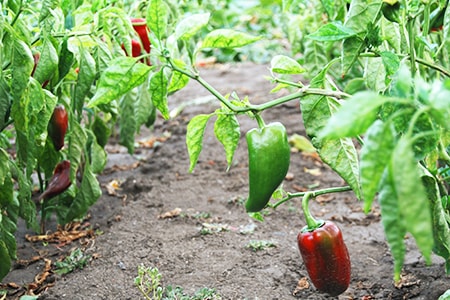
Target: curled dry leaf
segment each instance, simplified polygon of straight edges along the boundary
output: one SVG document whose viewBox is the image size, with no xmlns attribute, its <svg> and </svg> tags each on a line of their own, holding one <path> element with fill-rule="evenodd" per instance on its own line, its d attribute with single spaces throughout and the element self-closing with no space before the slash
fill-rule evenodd
<svg viewBox="0 0 450 300">
<path fill-rule="evenodd" d="M 180 208 L 176 208 L 172 210 L 161 214 L 158 217 L 158 219 L 163 219 L 172 218 L 176 217 L 180 215 L 182 211 Z"/>
<path fill-rule="evenodd" d="M 302 291 L 309 288 L 310 286 L 309 282 L 308 281 L 307 277 L 304 277 L 299 280 L 295 289 L 293 292 L 294 297 L 295 296 Z"/>
</svg>

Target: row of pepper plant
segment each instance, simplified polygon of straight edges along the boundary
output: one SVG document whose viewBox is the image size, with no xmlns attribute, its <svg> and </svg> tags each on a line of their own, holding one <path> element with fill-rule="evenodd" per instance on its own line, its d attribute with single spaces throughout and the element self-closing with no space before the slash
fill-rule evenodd
<svg viewBox="0 0 450 300">
<path fill-rule="evenodd" d="M 392 0 L 326 0 L 285 0 L 277 2 L 281 22 L 292 49 L 292 55 L 278 54 L 271 59 L 269 79 L 274 85 L 273 94 L 286 88 L 290 94 L 254 105 L 248 97 L 234 93 L 222 95 L 201 76 L 196 64 L 199 57 L 214 50 L 241 49 L 264 41 L 263 37 L 230 28 L 211 27 L 212 14 L 198 5 L 198 11 L 186 13 L 179 9 L 187 2 L 166 0 L 132 1 L 40 1 L 2 0 L 0 4 L 0 64 L 2 68 L 0 99 L 0 260 L 0 279 L 7 274 L 16 255 L 15 233 L 19 217 L 32 229 L 39 231 L 38 211 L 42 230 L 46 220 L 54 213 L 61 224 L 83 217 L 102 193 L 96 177 L 104 168 L 106 161 L 105 145 L 116 130 L 121 144 L 134 153 L 134 137 L 142 126 L 152 126 L 157 114 L 169 120 L 168 100 L 170 95 L 184 88 L 189 81 L 196 81 L 218 99 L 221 105 L 213 112 L 196 116 L 188 123 L 186 142 L 190 158 L 190 172 L 194 169 L 202 148 L 202 139 L 207 123 L 214 121 L 214 133 L 224 147 L 229 167 L 241 136 L 237 114 L 255 118 L 263 131 L 262 112 L 289 101 L 299 101 L 306 132 L 322 160 L 344 179 L 348 185 L 301 193 L 293 193 L 272 187 L 265 195 L 264 205 L 248 210 L 257 218 L 265 205 L 274 208 L 296 197 L 313 198 L 321 194 L 352 190 L 368 213 L 376 196 L 380 205 L 384 229 L 394 260 L 394 279 L 399 281 L 405 253 L 404 237 L 408 233 L 413 236 L 426 261 L 430 263 L 432 251 L 446 260 L 446 271 L 450 273 L 450 203 L 448 193 L 450 179 L 449 134 L 450 105 L 449 56 L 450 11 L 446 1 Z M 53 117 L 55 109 L 63 107 L 67 115 L 67 130 L 61 130 L 66 119 Z M 54 135 L 64 136 L 64 146 L 60 148 Z M 309 82 L 296 81 L 301 73 Z M 35 185 L 39 190 L 37 202 L 33 192 Z M 276 189 L 275 202 L 268 202 Z"/>
</svg>

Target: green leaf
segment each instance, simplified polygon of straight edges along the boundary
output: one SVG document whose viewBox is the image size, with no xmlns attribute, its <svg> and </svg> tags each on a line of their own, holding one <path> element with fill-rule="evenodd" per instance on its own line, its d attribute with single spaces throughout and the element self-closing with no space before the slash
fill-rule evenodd
<svg viewBox="0 0 450 300">
<path fill-rule="evenodd" d="M 295 60 L 287 56 L 281 55 L 277 55 L 272 58 L 271 63 L 271 68 L 272 72 L 282 74 L 299 74 L 305 72 L 305 69 Z"/>
<path fill-rule="evenodd" d="M 96 64 L 94 59 L 89 52 L 85 48 L 81 47 L 80 52 L 80 58 L 78 78 L 76 82 L 74 96 L 74 105 L 79 116 L 81 116 L 82 110 L 84 106 L 86 96 L 90 93 L 91 87 L 96 77 Z"/>
<path fill-rule="evenodd" d="M 395 74 L 398 70 L 400 66 L 400 60 L 398 56 L 395 53 L 387 51 L 382 51 L 384 52 L 380 52 L 380 55 L 387 74 L 389 76 Z"/>
<path fill-rule="evenodd" d="M 202 44 L 201 49 L 210 48 L 235 48 L 242 47 L 249 44 L 253 43 L 261 39 L 261 37 L 253 36 L 246 33 L 230 29 L 219 29 L 212 31 L 208 34 L 205 37 Z"/>
<path fill-rule="evenodd" d="M 137 63 L 136 59 L 129 57 L 120 57 L 110 62 L 110 66 L 103 72 L 99 80 L 97 90 L 94 96 L 88 104 L 88 107 L 97 106 L 101 104 L 106 104 L 117 99 L 135 87 L 143 83 L 146 79 L 151 69 L 149 66 L 141 63 Z"/>
<path fill-rule="evenodd" d="M 2 240 L 0 240 L 0 259 L 2 263 L 0 263 L 0 280 L 4 278 L 9 272 L 11 268 L 11 259 L 9 256 L 7 247 L 4 241 Z"/>
<path fill-rule="evenodd" d="M 52 42 L 49 38 L 44 38 L 42 49 L 41 48 L 40 58 L 37 64 L 37 66 L 33 76 L 36 80 L 42 84 L 47 81 L 51 79 L 58 69 L 59 59 L 57 51 Z"/>
<path fill-rule="evenodd" d="M 344 25 L 345 27 L 350 28 L 359 33 L 365 34 L 369 23 L 374 24 L 375 23 L 381 9 L 382 1 L 374 1 L 369 3 L 365 0 L 352 0 Z M 366 47 L 363 37 L 353 36 L 344 40 L 342 50 L 342 75 L 344 77 L 359 57 L 359 55 Z"/>
<path fill-rule="evenodd" d="M 311 139 L 312 144 L 316 149 L 322 160 L 341 176 L 352 188 L 357 198 L 360 198 L 359 168 L 357 154 L 351 138 L 343 138 L 335 140 L 321 140 L 317 138 L 319 134 L 326 125 L 328 121 L 337 110 L 338 102 L 333 98 L 321 95 L 306 95 L 300 102 L 302 116 L 307 134 Z M 330 88 L 326 83 L 326 76 L 327 68 L 324 68 L 321 73 L 312 79 L 310 86 L 313 88 Z"/>
<path fill-rule="evenodd" d="M 366 83 L 367 87 L 371 90 L 375 91 L 379 91 L 381 93 L 386 90 L 388 81 L 385 67 L 381 58 L 379 57 L 375 57 L 373 58 L 366 58 L 365 61 L 364 76 Z"/>
<path fill-rule="evenodd" d="M 147 5 L 147 9 L 146 18 L 148 27 L 150 31 L 154 33 L 159 40 L 161 40 L 166 37 L 167 33 L 167 27 L 168 23 L 169 11 L 165 1 L 161 0 L 150 0 Z"/>
<path fill-rule="evenodd" d="M 319 135 L 320 138 L 326 138 L 333 139 L 347 137 L 354 137 L 365 132 L 375 120 L 380 106 L 390 99 L 371 91 L 363 91 L 356 94 L 348 100 L 346 100 L 342 106 L 338 110 L 329 120 Z"/>
<path fill-rule="evenodd" d="M 83 217 L 87 213 L 89 208 L 98 200 L 102 193 L 99 183 L 95 175 L 92 171 L 91 165 L 87 161 L 84 166 L 83 173 L 83 179 L 82 177 L 80 188 L 72 202 L 65 218 L 64 223 L 67 223 L 75 219 Z"/>
<path fill-rule="evenodd" d="M 431 212 L 433 231 L 434 245 L 433 249 L 434 253 L 444 258 L 446 265 L 446 273 L 450 274 L 450 227 L 446 220 L 446 213 L 442 204 L 438 183 L 436 179 L 429 171 L 422 167 L 422 173 L 421 178 L 429 200 Z"/>
<path fill-rule="evenodd" d="M 429 201 L 418 171 L 418 165 L 414 157 L 411 145 L 411 141 L 403 136 L 398 142 L 392 154 L 391 160 L 387 169 L 387 176 L 381 185 L 380 202 L 382 213 L 382 219 L 388 242 L 390 246 L 394 259 L 394 279 L 399 281 L 404 259 L 405 247 L 403 239 L 406 232 L 410 232 L 416 240 L 417 245 L 427 262 L 431 263 L 431 254 L 433 246 L 430 242 L 433 238 L 432 222 Z"/>
<path fill-rule="evenodd" d="M 393 171 L 391 167 L 387 167 L 381 182 L 381 188 L 378 199 L 381 207 L 382 223 L 385 232 L 386 238 L 390 248 L 391 253 L 394 259 L 394 277 L 395 281 L 399 280 L 403 265 L 406 248 L 404 243 L 404 239 L 406 232 L 406 226 L 404 221 L 402 218 L 399 203 L 395 189 L 395 183 L 393 177 Z"/>
<path fill-rule="evenodd" d="M 119 108 L 120 120 L 119 118 L 120 136 L 119 141 L 121 145 L 125 146 L 127 149 L 129 154 L 134 154 L 134 149 L 135 135 L 136 129 L 135 104 L 134 104 L 137 92 L 137 90 L 132 90 L 126 94 L 122 97 L 119 103 Z"/>
<path fill-rule="evenodd" d="M 2 131 L 9 120 L 10 108 L 12 101 L 11 90 L 8 84 L 2 75 L 0 78 L 0 131 Z"/>
<path fill-rule="evenodd" d="M 98 144 L 103 148 L 104 148 L 108 141 L 110 134 L 111 136 L 111 131 L 110 127 L 108 127 L 107 123 L 98 115 L 96 115 L 93 123 L 91 129 L 94 133 Z"/>
<path fill-rule="evenodd" d="M 215 135 L 224 147 L 226 155 L 227 165 L 228 163 L 228 169 L 230 168 L 234 154 L 239 142 L 240 136 L 240 127 L 237 119 L 235 115 L 231 114 L 218 114 L 218 117 L 214 125 L 214 131 Z"/>
<path fill-rule="evenodd" d="M 378 190 L 384 171 L 390 161 L 395 144 L 393 133 L 388 125 L 377 119 L 370 127 L 364 137 L 364 143 L 360 152 L 360 173 L 362 194 L 364 201 L 364 210 L 366 213 L 370 211 L 375 195 Z"/>
<path fill-rule="evenodd" d="M 58 61 L 59 61 L 58 68 L 58 73 L 59 75 L 58 82 L 62 80 L 69 72 L 73 64 L 74 60 L 74 54 L 69 50 L 68 45 L 68 40 L 64 39 L 61 45 L 61 48 Z"/>
<path fill-rule="evenodd" d="M 154 73 L 151 78 L 150 81 L 149 91 L 154 105 L 161 113 L 164 119 L 169 119 L 169 115 L 168 100 L 167 96 L 168 92 L 168 78 L 162 67 L 158 72 Z"/>
<path fill-rule="evenodd" d="M 83 127 L 72 117 L 69 121 L 70 125 L 69 128 L 71 128 L 69 137 L 68 158 L 71 163 L 71 179 L 75 179 L 78 168 L 82 163 L 82 158 L 85 148 L 87 141 L 87 135 Z"/>
<path fill-rule="evenodd" d="M 437 299 L 439 300 L 449 300 L 450 298 L 450 289 L 448 290 Z"/>
<path fill-rule="evenodd" d="M 136 132 L 139 132 L 142 125 L 147 123 L 154 113 L 156 109 L 152 101 L 151 97 L 150 92 L 146 84 L 143 84 L 137 88 L 138 90 L 134 104 L 134 117 L 136 120 Z M 151 126 L 154 123 L 152 122 Z M 128 116 L 131 117 L 133 116 Z"/>
<path fill-rule="evenodd" d="M 14 98 L 15 102 L 19 102 L 22 94 L 25 90 L 29 82 L 29 77 L 32 71 L 34 65 L 34 61 L 32 53 L 30 49 L 26 43 L 16 38 L 13 45 L 12 62 L 12 73 L 12 81 L 11 85 L 13 98 Z"/>
<path fill-rule="evenodd" d="M 358 34 L 353 29 L 336 22 L 328 23 L 319 28 L 316 32 L 308 35 L 307 37 L 316 41 L 337 41 L 352 37 Z"/>
<path fill-rule="evenodd" d="M 175 29 L 175 37 L 178 39 L 186 40 L 190 39 L 198 32 L 209 23 L 210 13 L 203 13 L 201 14 L 197 14 L 191 15 L 184 19 L 180 21 L 177 25 Z"/>
<path fill-rule="evenodd" d="M 199 114 L 192 118 L 188 124 L 187 127 L 186 139 L 186 143 L 190 160 L 190 165 L 189 172 L 192 172 L 194 168 L 197 163 L 199 155 L 202 150 L 202 146 L 203 138 L 206 127 L 208 121 L 212 115 L 211 114 L 205 115 L 207 114 Z"/>
<path fill-rule="evenodd" d="M 432 224 L 429 201 L 420 177 L 418 169 L 419 165 L 416 161 L 411 145 L 411 141 L 405 138 L 401 138 L 398 142 L 393 154 L 392 166 L 393 166 L 395 189 L 398 196 L 401 212 L 407 225 L 407 229 L 414 237 L 418 246 L 428 263 L 431 263 L 431 255 L 433 244 L 429 242 L 433 239 Z"/>
<path fill-rule="evenodd" d="M 189 81 L 189 77 L 180 72 L 176 71 L 173 71 L 171 75 L 170 82 L 168 88 L 168 94 L 171 94 L 183 88 L 187 85 Z M 182 69 L 186 67 L 186 65 L 183 61 L 178 59 L 174 59 L 173 62 L 177 67 Z"/>
<path fill-rule="evenodd" d="M 53 10 L 55 10 L 58 6 L 60 1 L 58 0 L 43 0 L 42 2 L 42 6 L 40 10 L 39 22 L 41 22 L 51 15 Z"/>
</svg>

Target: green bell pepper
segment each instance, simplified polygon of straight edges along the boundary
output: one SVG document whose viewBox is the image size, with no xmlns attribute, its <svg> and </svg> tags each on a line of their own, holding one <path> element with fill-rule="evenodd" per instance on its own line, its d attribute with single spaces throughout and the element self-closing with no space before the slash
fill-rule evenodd
<svg viewBox="0 0 450 300">
<path fill-rule="evenodd" d="M 283 181 L 288 171 L 290 160 L 290 149 L 285 126 L 278 122 L 265 125 L 260 116 L 256 116 L 259 124 L 259 128 L 254 128 L 247 132 L 246 139 L 248 146 L 249 168 L 249 196 L 245 204 L 246 212 L 257 212 L 263 209 L 269 201 L 273 193 Z"/>
</svg>

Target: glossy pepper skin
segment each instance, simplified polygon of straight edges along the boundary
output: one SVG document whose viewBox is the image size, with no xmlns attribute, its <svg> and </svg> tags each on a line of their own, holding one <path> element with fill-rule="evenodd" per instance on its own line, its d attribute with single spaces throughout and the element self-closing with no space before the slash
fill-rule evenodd
<svg viewBox="0 0 450 300">
<path fill-rule="evenodd" d="M 42 200 L 46 200 L 51 198 L 60 194 L 69 188 L 71 184 L 70 175 L 70 165 L 71 167 L 70 161 L 64 160 L 57 164 L 53 173 L 52 177 L 49 181 L 47 186 L 45 190 L 41 195 L 39 199 Z"/>
<path fill-rule="evenodd" d="M 349 287 L 351 276 L 351 263 L 349 253 L 343 239 L 341 231 L 336 224 L 330 221 L 319 221 L 314 219 L 310 213 L 308 207 L 308 203 L 311 193 L 306 193 L 302 202 L 302 207 L 306 220 L 307 225 L 300 232 L 297 237 L 298 247 L 309 276 L 314 286 L 320 291 L 328 294 L 332 296 L 336 296 L 344 292 Z"/>
<path fill-rule="evenodd" d="M 281 123 L 276 122 L 266 125 L 259 120 L 260 127 L 252 129 L 246 133 L 246 139 L 248 146 L 249 170 L 249 196 L 245 204 L 246 212 L 257 212 L 263 209 L 269 201 L 273 193 L 283 181 L 289 169 L 290 157 L 290 148 L 285 127 Z"/>
<path fill-rule="evenodd" d="M 64 141 L 65 135 L 67 131 L 68 125 L 68 114 L 63 105 L 58 104 L 54 109 L 48 127 L 48 133 L 56 150 L 59 151 L 64 145 Z"/>
</svg>

